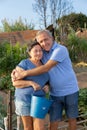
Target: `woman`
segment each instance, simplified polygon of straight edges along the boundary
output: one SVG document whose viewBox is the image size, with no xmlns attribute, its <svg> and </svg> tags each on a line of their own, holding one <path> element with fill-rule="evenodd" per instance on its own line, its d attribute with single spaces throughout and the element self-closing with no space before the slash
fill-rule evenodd
<svg viewBox="0 0 87 130">
<path fill-rule="evenodd" d="M 20 80 L 14 81 L 12 78 L 13 83 L 13 87 L 14 86 L 16 87 L 15 94 L 15 100 L 16 114 L 20 116 L 21 116 L 24 128 L 24 130 L 45 130 L 44 125 L 44 119 L 32 118 L 30 115 L 30 111 L 31 97 L 32 95 L 45 96 L 46 92 L 47 92 L 48 88 L 46 84 L 48 82 L 49 78 L 49 77 L 48 73 L 43 73 L 45 74 L 41 74 L 37 76 L 31 76 L 27 77 L 22 80 Z M 28 51 L 28 53 L 30 57 L 27 59 L 22 60 L 18 65 L 16 68 L 16 72 L 17 70 L 21 72 L 23 70 L 32 69 L 38 66 L 41 66 L 42 64 L 41 59 L 43 55 L 42 49 L 39 44 L 39 43 L 35 41 L 29 48 Z"/>
</svg>

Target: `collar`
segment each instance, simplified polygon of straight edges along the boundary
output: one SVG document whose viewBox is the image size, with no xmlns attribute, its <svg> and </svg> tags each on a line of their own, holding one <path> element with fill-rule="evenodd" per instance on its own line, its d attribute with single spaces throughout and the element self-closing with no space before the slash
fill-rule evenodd
<svg viewBox="0 0 87 130">
<path fill-rule="evenodd" d="M 48 53 L 52 52 L 59 44 L 55 41 L 54 41 L 52 46 L 50 50 L 51 51 L 47 51 L 43 50 L 43 52 Z"/>
<path fill-rule="evenodd" d="M 52 47 L 50 50 L 51 51 L 53 51 L 58 45 L 58 44 L 55 40 Z"/>
</svg>

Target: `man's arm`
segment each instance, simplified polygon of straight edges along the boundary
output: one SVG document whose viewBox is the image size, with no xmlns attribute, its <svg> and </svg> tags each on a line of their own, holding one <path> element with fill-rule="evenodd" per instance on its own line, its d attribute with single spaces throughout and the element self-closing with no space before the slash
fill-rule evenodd
<svg viewBox="0 0 87 130">
<path fill-rule="evenodd" d="M 36 68 L 29 70 L 25 71 L 25 74 L 23 75 L 28 76 L 32 76 L 40 74 L 47 72 L 58 63 L 58 62 L 51 60 L 50 59 L 47 63 Z"/>
<path fill-rule="evenodd" d="M 30 70 L 26 70 L 25 72 L 25 70 L 20 72 L 20 74 L 17 70 L 15 74 L 15 79 L 21 79 L 27 76 L 32 76 L 41 74 L 47 72 L 53 67 L 57 64 L 59 63 L 56 61 L 50 60 L 45 64 Z"/>
</svg>

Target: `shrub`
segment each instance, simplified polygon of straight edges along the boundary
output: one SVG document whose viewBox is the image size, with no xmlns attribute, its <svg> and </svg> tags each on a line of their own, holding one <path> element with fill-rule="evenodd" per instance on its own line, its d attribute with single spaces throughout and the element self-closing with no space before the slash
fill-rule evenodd
<svg viewBox="0 0 87 130">
<path fill-rule="evenodd" d="M 79 96 L 79 110 L 80 114 L 86 114 L 87 116 L 87 88 L 83 88 L 85 89 L 80 89 Z"/>
<path fill-rule="evenodd" d="M 86 59 L 87 55 L 87 40 L 83 38 L 79 38 L 74 34 L 76 33 L 72 33 L 68 35 L 67 44 L 67 45 L 69 52 L 72 62 L 81 62 L 82 61 L 87 62 L 87 57 Z"/>
<path fill-rule="evenodd" d="M 6 89 L 9 90 L 9 89 L 13 91 L 14 91 L 14 87 L 12 87 L 11 79 L 10 75 L 12 71 L 16 66 L 19 62 L 21 60 L 27 57 L 26 50 L 26 45 L 25 45 L 21 47 L 19 43 L 18 43 L 14 46 L 13 46 L 7 42 L 3 42 L 5 43 L 0 44 L 0 69 L 1 67 L 0 72 L 0 78 L 1 76 L 0 81 L 0 89 L 2 90 Z"/>
</svg>

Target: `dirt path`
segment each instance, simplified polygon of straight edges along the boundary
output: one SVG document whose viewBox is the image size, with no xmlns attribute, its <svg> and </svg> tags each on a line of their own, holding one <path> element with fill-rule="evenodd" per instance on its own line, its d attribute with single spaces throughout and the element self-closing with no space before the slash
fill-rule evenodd
<svg viewBox="0 0 87 130">
<path fill-rule="evenodd" d="M 87 88 L 87 72 L 80 72 L 82 73 L 77 73 L 76 76 L 77 76 L 78 84 L 80 88 Z"/>
</svg>

